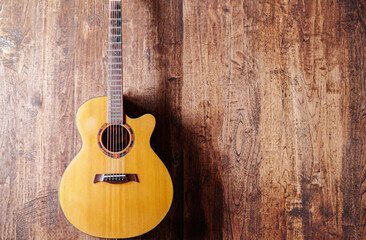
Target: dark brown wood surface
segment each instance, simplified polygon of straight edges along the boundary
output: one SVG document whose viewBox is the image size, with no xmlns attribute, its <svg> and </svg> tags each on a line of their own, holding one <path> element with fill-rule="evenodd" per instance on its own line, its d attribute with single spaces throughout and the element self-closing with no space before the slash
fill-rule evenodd
<svg viewBox="0 0 366 240">
<path fill-rule="evenodd" d="M 173 178 L 175 195 L 170 213 L 157 228 L 138 239 L 366 239 L 366 31 L 366 2 L 362 0 L 308 0 L 304 1 L 246 0 L 123 0 L 123 51 L 126 112 L 133 117 L 150 111 L 157 117 L 157 127 L 152 139 L 152 146 L 167 166 Z M 106 94 L 107 72 L 107 0 L 90 1 L 84 0 L 0 0 L 0 239 L 96 239 L 76 230 L 64 217 L 58 203 L 58 187 L 63 171 L 82 145 L 74 121 L 77 108 L 88 99 Z"/>
</svg>

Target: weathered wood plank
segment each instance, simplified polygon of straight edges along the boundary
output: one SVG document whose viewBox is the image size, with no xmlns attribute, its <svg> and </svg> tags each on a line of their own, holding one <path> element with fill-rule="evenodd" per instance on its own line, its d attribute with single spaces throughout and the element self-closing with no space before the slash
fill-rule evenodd
<svg viewBox="0 0 366 240">
<path fill-rule="evenodd" d="M 366 27 L 365 1 L 327 1 L 238 0 L 228 1 L 152 0 L 140 1 L 124 0 L 122 5 L 124 90 L 128 114 L 135 117 L 149 111 L 157 117 L 157 126 L 151 144 L 167 166 L 173 178 L 175 195 L 173 205 L 166 219 L 153 231 L 135 239 L 365 239 L 366 179 L 365 161 L 366 107 L 365 31 Z M 96 239 L 80 232 L 67 222 L 58 205 L 58 185 L 64 169 L 79 150 L 81 145 L 74 118 L 78 107 L 89 98 L 106 95 L 108 0 L 98 1 L 75 0 L 17 1 L 0 0 L 0 177 L 0 239 Z"/>
</svg>

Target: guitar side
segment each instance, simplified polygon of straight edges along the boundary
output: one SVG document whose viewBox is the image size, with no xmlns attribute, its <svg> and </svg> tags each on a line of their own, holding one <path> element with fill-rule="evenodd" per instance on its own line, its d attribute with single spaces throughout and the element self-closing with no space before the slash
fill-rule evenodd
<svg viewBox="0 0 366 240">
<path fill-rule="evenodd" d="M 61 180 L 59 192 L 60 205 L 67 219 L 78 229 L 90 235 L 105 238 L 125 238 L 137 236 L 146 233 L 158 225 L 168 212 L 172 202 L 173 194 L 173 185 L 168 171 L 163 163 L 150 147 L 150 137 L 155 126 L 155 119 L 152 115 L 148 114 L 136 119 L 132 119 L 126 116 L 126 123 L 131 126 L 134 133 L 134 143 L 130 151 L 122 159 L 112 159 L 107 157 L 98 146 L 97 137 L 98 131 L 107 120 L 107 97 L 100 97 L 89 100 L 79 108 L 76 119 L 77 124 L 83 143 L 81 150 L 68 166 Z M 133 173 L 138 175 L 138 182 L 129 182 L 121 184 L 110 184 L 103 182 L 93 183 L 95 174 L 111 173 L 116 172 Z"/>
</svg>

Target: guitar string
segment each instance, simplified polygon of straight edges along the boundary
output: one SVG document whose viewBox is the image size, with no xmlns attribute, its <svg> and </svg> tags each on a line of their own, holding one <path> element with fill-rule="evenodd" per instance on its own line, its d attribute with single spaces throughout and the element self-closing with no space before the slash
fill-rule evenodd
<svg viewBox="0 0 366 240">
<path fill-rule="evenodd" d="M 107 125 L 106 124 L 107 129 L 104 131 L 107 131 L 107 145 L 106 149 L 108 152 L 109 148 L 109 137 L 110 139 L 109 133 L 110 135 L 109 127 L 111 120 L 111 106 L 110 108 L 111 102 L 111 92 L 112 91 L 108 90 L 107 95 L 107 99 L 108 99 L 107 103 L 108 107 Z M 106 174 L 108 174 L 109 170 L 109 161 L 108 154 L 106 154 Z M 110 72 L 109 74 L 110 64 L 110 59 L 109 57 L 108 59 L 108 89 L 110 89 L 110 83 L 109 78 Z M 108 29 L 110 29 L 110 23 L 111 25 L 110 18 L 110 12 L 108 12 L 108 18 L 109 20 L 108 25 Z M 110 54 L 110 44 L 108 44 L 108 54 L 107 52 L 108 58 Z M 110 41 L 110 37 L 108 33 L 108 42 Z M 109 3 L 109 7 L 111 7 L 110 5 Z"/>
<path fill-rule="evenodd" d="M 112 50 L 110 54 L 113 57 L 110 57 L 110 61 L 112 61 L 112 66 L 113 68 L 113 66 L 115 59 L 114 57 L 113 59 L 114 48 L 114 44 L 112 44 Z M 111 15 L 113 16 L 110 18 L 114 19 L 114 12 L 115 8 L 114 3 L 112 0 L 112 6 L 114 6 L 110 9 L 112 9 Z M 113 174 L 113 156 L 114 158 L 113 154 L 111 159 L 112 169 L 111 174 Z M 110 72 L 111 77 L 113 72 L 112 68 L 109 70 Z M 116 37 L 112 36 L 112 42 L 114 42 L 115 38 Z M 115 123 L 113 118 L 112 123 L 112 127 Z M 111 92 L 114 97 L 115 92 L 113 91 L 111 91 Z M 109 34 L 111 34 L 111 29 L 109 29 Z M 111 83 L 113 82 L 111 80 L 110 84 L 113 86 Z M 112 29 L 112 35 L 113 33 L 113 28 Z M 112 27 L 115 25 L 113 24 L 112 24 Z M 113 195 L 113 190 L 111 194 Z M 112 23 L 113 23 L 114 20 L 112 20 Z M 113 77 L 110 78 L 113 79 Z M 113 106 L 113 104 L 110 105 Z M 112 215 L 113 217 L 113 212 Z M 112 87 L 110 88 L 112 89 Z M 113 199 L 112 197 L 111 199 Z"/>
<path fill-rule="evenodd" d="M 119 48 L 120 46 L 121 64 L 120 68 L 121 72 L 121 87 L 120 85 L 121 91 L 121 104 L 122 122 L 121 140 L 122 146 L 122 153 L 120 163 L 121 161 L 121 167 L 120 171 L 122 175 L 124 172 L 123 166 L 124 164 L 124 158 L 123 154 L 124 146 L 124 116 L 123 97 L 123 57 L 122 59 L 123 54 L 123 50 L 122 43 L 123 39 L 122 36 L 123 32 L 122 13 L 122 1 L 120 1 L 120 11 L 119 9 L 121 21 L 120 28 L 120 43 Z"/>
<path fill-rule="evenodd" d="M 112 139 L 113 137 L 113 144 L 112 142 L 113 148 L 113 152 L 116 152 L 116 143 L 115 134 L 116 122 L 114 118 L 113 123 L 113 134 Z M 116 7 L 116 2 L 111 2 L 113 3 L 112 14 L 112 19 L 116 19 L 115 13 Z M 113 153 L 112 164 L 112 174 L 116 173 L 115 172 L 115 162 L 114 155 Z M 113 46 L 111 54 L 112 56 L 113 62 L 117 59 L 119 58 L 114 58 L 115 48 L 116 50 L 115 46 Z M 114 33 L 114 29 L 112 29 L 112 33 L 113 37 L 112 38 L 114 43 L 116 38 Z M 113 70 L 111 70 L 111 75 L 113 75 Z M 116 23 L 117 21 L 117 25 L 118 23 L 118 19 L 117 19 Z M 113 91 L 114 94 L 117 92 Z M 115 105 L 114 103 L 114 107 L 115 109 Z M 114 84 L 113 87 L 114 89 Z M 116 115 L 118 116 L 117 113 Z M 117 38 L 118 40 L 118 37 Z"/>
<path fill-rule="evenodd" d="M 114 129 L 115 119 L 113 119 L 112 124 L 112 152 L 114 152 L 115 151 L 114 146 Z M 113 5 L 112 10 L 112 19 L 114 19 L 115 2 L 113 0 L 112 5 Z M 114 64 L 115 59 L 113 57 L 114 49 L 115 49 L 113 45 L 111 53 L 111 58 Z M 115 156 L 111 155 L 114 156 L 111 158 L 112 166 L 112 175 L 114 172 L 114 164 L 113 157 Z M 114 43 L 115 38 L 116 37 L 112 36 L 112 40 Z M 111 70 L 111 76 L 113 71 L 114 70 Z M 113 90 L 113 95 L 115 95 L 115 93 Z M 112 104 L 113 108 L 114 107 L 113 105 L 115 104 Z M 112 29 L 112 33 L 113 35 L 113 31 Z"/>
<path fill-rule="evenodd" d="M 111 143 L 111 129 L 113 122 L 112 101 L 112 97 L 113 95 L 111 89 L 111 81 L 109 81 L 109 89 L 110 89 L 109 93 L 110 97 L 109 108 L 110 115 L 109 124 L 108 131 L 109 129 L 108 136 L 108 140 L 109 138 Z M 109 45 L 109 54 L 108 52 L 109 59 L 109 63 L 113 65 L 113 58 L 111 58 L 111 52 L 112 46 L 110 46 L 112 44 L 107 44 Z M 113 2 L 110 1 L 110 6 L 109 17 L 110 21 L 109 22 L 109 26 L 112 25 L 112 19 L 111 21 L 112 15 L 111 17 L 112 11 L 112 6 Z M 111 164 L 111 160 L 110 155 L 108 156 L 109 160 L 109 172 L 111 175 L 112 171 Z M 111 78 L 110 67 L 110 65 L 108 70 L 109 78 L 110 80 Z M 108 30 L 109 36 L 108 40 L 111 41 L 111 38 L 109 28 Z M 110 146 L 108 146 L 108 151 L 110 151 Z"/>
<path fill-rule="evenodd" d="M 121 153 L 124 149 L 124 125 L 123 102 L 123 72 L 122 49 L 122 24 L 121 20 L 122 16 L 121 7 L 121 1 L 110 1 L 110 10 L 111 8 L 110 16 L 109 27 L 109 34 L 113 36 L 109 36 L 109 40 L 111 43 L 108 48 L 109 52 L 108 56 L 110 57 L 108 71 L 110 75 L 110 80 L 112 80 L 113 74 L 114 66 L 117 66 L 117 72 L 120 71 L 121 75 L 116 78 L 121 77 L 119 84 L 113 85 L 110 83 L 113 81 L 109 81 L 109 85 L 110 89 L 115 88 L 119 88 L 109 92 L 110 97 L 109 106 L 109 120 L 107 134 L 107 149 L 109 149 L 113 152 L 117 152 L 118 148 L 121 147 Z M 106 157 L 110 159 L 107 167 L 110 173 L 114 173 L 116 171 L 122 172 L 124 168 L 123 159 L 123 154 L 121 154 L 121 159 L 114 159 L 113 153 L 112 156 Z M 113 108 L 114 109 L 117 107 L 113 105 L 114 100 L 119 100 L 119 108 L 121 115 L 115 114 L 123 119 L 115 119 Z M 117 94 L 111 92 L 115 92 L 120 94 L 117 99 L 113 99 L 111 98 Z M 118 139 L 120 139 L 120 146 L 118 146 Z M 116 53 L 117 51 L 121 54 Z M 120 62 L 118 61 L 120 58 Z"/>
<path fill-rule="evenodd" d="M 121 166 L 120 173 L 124 175 L 124 171 L 123 166 L 124 162 L 123 158 L 124 158 L 123 154 L 124 148 L 124 138 L 123 134 L 124 130 L 124 115 L 123 96 L 123 46 L 123 40 L 122 36 L 123 32 L 122 11 L 122 0 L 120 0 L 119 6 L 120 28 L 120 42 L 119 49 L 120 47 L 120 52 L 121 58 L 120 56 L 121 62 L 120 66 L 121 76 L 121 80 L 120 84 L 121 92 L 121 100 L 120 104 L 122 116 L 122 122 L 121 120 L 122 125 L 121 138 L 122 149 L 122 153 L 120 163 L 121 161 Z"/>
<path fill-rule="evenodd" d="M 119 148 L 118 143 L 119 145 L 119 140 L 118 131 L 120 127 L 119 126 L 119 121 L 117 121 L 116 124 L 117 131 L 116 134 L 116 139 L 117 137 L 116 144 L 116 149 L 119 153 Z M 120 21 L 118 13 L 119 12 L 118 8 L 116 8 L 114 9 L 116 20 L 117 18 L 117 24 L 118 26 L 118 21 Z M 116 166 L 116 172 L 118 175 L 118 159 L 119 155 L 116 160 L 115 158 Z M 118 28 L 114 28 L 115 35 L 119 35 L 118 32 Z M 116 53 L 116 56 L 120 56 L 117 54 L 119 49 L 117 46 L 116 50 L 118 50 L 114 53 Z M 119 85 L 118 88 L 117 86 L 118 90 L 119 90 Z M 117 5 L 118 7 L 118 3 L 117 1 Z M 120 8 L 122 7 L 120 6 L 119 6 Z M 117 73 L 119 71 L 118 69 Z M 119 78 L 119 77 L 120 76 L 116 77 Z M 121 107 L 121 106 L 122 105 L 118 106 Z M 117 59 L 119 59 L 118 57 Z M 117 93 L 119 93 L 118 91 Z M 118 39 L 118 36 L 117 37 Z"/>
</svg>

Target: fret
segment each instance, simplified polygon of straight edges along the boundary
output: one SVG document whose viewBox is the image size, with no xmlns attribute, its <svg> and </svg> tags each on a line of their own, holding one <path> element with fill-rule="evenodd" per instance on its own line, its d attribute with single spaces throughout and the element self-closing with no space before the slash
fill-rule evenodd
<svg viewBox="0 0 366 240">
<path fill-rule="evenodd" d="M 118 36 L 111 36 L 110 39 L 111 42 L 121 43 L 121 36 L 116 37 Z M 112 38 L 114 39 L 111 39 Z"/>
<path fill-rule="evenodd" d="M 113 25 L 117 24 L 117 26 L 121 26 L 121 20 L 116 20 L 112 19 L 112 21 L 111 19 L 109 23 Z M 114 22 L 115 20 L 116 22 L 117 23 Z"/>
<path fill-rule="evenodd" d="M 119 49 L 114 49 L 110 50 L 107 51 L 111 52 L 121 52 L 123 50 Z"/>
<path fill-rule="evenodd" d="M 108 42 L 108 44 L 118 44 L 122 42 L 110 42 L 112 41 Z"/>
<path fill-rule="evenodd" d="M 123 56 L 108 56 L 108 58 L 121 58 Z"/>
</svg>

